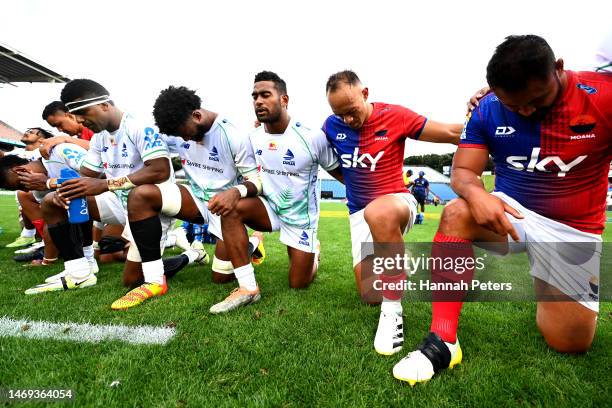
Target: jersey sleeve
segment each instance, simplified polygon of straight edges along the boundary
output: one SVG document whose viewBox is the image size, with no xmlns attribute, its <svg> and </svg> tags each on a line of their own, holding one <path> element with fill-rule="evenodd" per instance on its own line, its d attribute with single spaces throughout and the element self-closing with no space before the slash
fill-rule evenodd
<svg viewBox="0 0 612 408">
<path fill-rule="evenodd" d="M 54 153 L 57 154 L 59 160 L 69 167 L 79 172 L 80 167 L 84 162 L 88 154 L 88 152 L 83 148 L 75 144 L 62 143 L 53 149 Z"/>
<path fill-rule="evenodd" d="M 463 130 L 460 139 L 459 148 L 475 148 L 486 149 L 488 148 L 487 143 L 486 133 L 484 130 L 483 123 L 482 104 L 467 115 Z"/>
<path fill-rule="evenodd" d="M 90 147 L 85 158 L 82 163 L 81 166 L 89 169 L 96 172 L 103 172 L 104 170 L 101 154 L 101 138 L 100 134 L 94 134 L 90 142 Z"/>
<path fill-rule="evenodd" d="M 179 154 L 178 150 L 179 144 L 183 142 L 183 140 L 175 136 L 171 136 L 163 134 L 161 134 L 161 136 L 166 143 L 168 150 L 170 154 Z"/>
<path fill-rule="evenodd" d="M 257 172 L 257 165 L 255 160 L 254 152 L 249 135 L 241 135 L 234 137 L 228 138 L 236 167 L 240 174 L 247 179 Z"/>
<path fill-rule="evenodd" d="M 143 162 L 163 157 L 168 158 L 169 154 L 168 147 L 163 137 L 152 127 L 146 127 L 143 128 L 135 127 L 129 136 L 132 141 L 135 145 L 140 155 Z"/>
<path fill-rule="evenodd" d="M 327 171 L 335 169 L 339 165 L 338 158 L 332 147 L 328 141 L 326 135 L 323 130 L 313 130 L 311 140 L 311 144 L 314 153 L 318 160 L 320 166 Z"/>
<path fill-rule="evenodd" d="M 399 107 L 401 117 L 402 129 L 404 137 L 410 138 L 416 140 L 419 138 L 427 121 L 425 117 L 405 107 Z"/>
</svg>

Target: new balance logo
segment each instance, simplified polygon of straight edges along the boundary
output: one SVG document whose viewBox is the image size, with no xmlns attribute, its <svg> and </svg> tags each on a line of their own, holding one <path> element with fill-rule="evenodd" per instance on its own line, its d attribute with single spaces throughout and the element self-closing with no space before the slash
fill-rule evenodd
<svg viewBox="0 0 612 408">
<path fill-rule="evenodd" d="M 552 172 L 545 167 L 553 162 L 559 170 L 557 174 L 560 177 L 564 177 L 572 168 L 586 159 L 587 155 L 578 156 L 574 160 L 567 164 L 558 156 L 548 156 L 539 161 L 540 148 L 533 148 L 531 157 L 523 156 L 507 156 L 506 162 L 512 166 L 511 168 L 520 171 L 534 172 L 536 170 L 542 172 Z M 526 165 L 520 162 L 529 160 L 528 164 Z"/>
<path fill-rule="evenodd" d="M 348 136 L 344 133 L 338 133 L 336 137 L 336 140 L 345 140 L 347 137 Z"/>
<path fill-rule="evenodd" d="M 309 239 L 309 237 L 305 230 L 303 231 L 300 237 L 299 244 L 307 246 L 310 246 Z"/>
<path fill-rule="evenodd" d="M 282 163 L 286 165 L 290 165 L 294 166 L 295 164 L 294 157 L 295 159 L 295 157 L 291 150 L 288 149 L 286 153 L 283 157 L 283 161 Z"/>
<path fill-rule="evenodd" d="M 348 153 L 340 155 L 340 158 L 342 162 L 342 167 L 349 168 L 354 168 L 359 167 L 364 168 L 368 167 L 365 161 L 369 162 L 370 171 L 375 171 L 376 165 L 378 161 L 383 155 L 385 151 L 381 151 L 374 157 L 368 153 L 363 154 L 359 154 L 359 148 L 355 148 L 353 154 Z"/>
<path fill-rule="evenodd" d="M 509 136 L 515 133 L 515 129 L 513 127 L 509 126 L 500 126 L 496 128 L 495 136 Z"/>
<path fill-rule="evenodd" d="M 209 161 L 212 161 L 219 162 L 219 154 L 216 147 L 214 145 L 209 153 Z"/>
</svg>

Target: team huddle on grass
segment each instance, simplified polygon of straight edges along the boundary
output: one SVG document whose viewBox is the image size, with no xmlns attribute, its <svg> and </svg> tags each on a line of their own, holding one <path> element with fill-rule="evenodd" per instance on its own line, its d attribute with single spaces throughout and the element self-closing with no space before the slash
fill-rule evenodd
<svg viewBox="0 0 612 408">
<path fill-rule="evenodd" d="M 370 279 L 374 257 L 393 258 L 404 253 L 404 236 L 414 226 L 418 202 L 404 184 L 402 169 L 406 138 L 428 142 L 457 144 L 450 184 L 459 197 L 445 206 L 432 247 L 432 257 L 474 257 L 473 244 L 495 243 L 500 253 L 518 249 L 528 252 L 537 300 L 536 323 L 548 345 L 559 352 L 578 353 L 588 350 L 595 334 L 599 295 L 599 268 L 612 134 L 612 74 L 567 71 L 542 37 L 511 36 L 498 46 L 487 67 L 488 91 L 478 97 L 464 125 L 435 122 L 402 106 L 368 101 L 368 90 L 352 70 L 331 74 L 324 89 L 333 114 L 320 124 L 302 124 L 297 113 L 289 114 L 287 84 L 275 73 L 266 70 L 255 75 L 251 96 L 258 127 L 250 133 L 236 129 L 230 118 L 206 109 L 197 93 L 183 86 L 171 86 L 161 91 L 153 105 L 154 124 L 143 122 L 120 110 L 106 88 L 89 78 L 70 81 L 61 91 L 61 101 L 48 106 L 42 117 L 65 133 L 89 135 L 91 140 L 61 136 L 47 140 L 41 161 L 8 155 L 0 159 L 0 188 L 33 192 L 34 224 L 64 260 L 64 271 L 27 290 L 26 295 L 96 286 L 98 267 L 93 250 L 93 224 L 121 226 L 124 240 L 129 242 L 122 281 L 130 290 L 110 305 L 113 310 L 129 309 L 168 292 L 167 280 L 189 263 L 210 261 L 197 240 L 178 257 L 162 258 L 171 227 L 179 220 L 208 225 L 208 231 L 217 238 L 212 267 L 214 282 L 237 280 L 237 287 L 223 300 L 211 306 L 210 313 L 224 313 L 260 301 L 262 295 L 253 266 L 265 261 L 262 232 L 280 231 L 280 241 L 287 246 L 289 287 L 306 289 L 316 277 L 321 249 L 317 234 L 320 203 L 318 176 L 319 166 L 346 186 L 354 273 L 359 294 L 365 303 L 380 304 L 380 316 L 373 347 L 381 355 L 396 354 L 404 345 L 402 291 L 394 288 L 408 277 L 402 268 L 389 268 L 381 276 L 382 290 L 375 290 Z M 429 380 L 438 370 L 455 366 L 463 359 L 456 331 L 465 290 L 432 290 L 432 327 L 421 345 L 394 366 L 393 377 L 413 384 Z M 577 266 L 573 260 L 549 262 L 556 255 L 539 244 L 551 242 L 590 243 L 591 254 Z M 474 272 L 433 267 L 431 271 L 433 282 L 471 282 Z M 488 194 L 479 178 L 492 155 L 496 174 L 495 192 Z M 179 155 L 189 185 L 176 183 L 170 155 Z M 71 119 L 76 130 L 66 131 Z M 256 231 L 250 238 L 246 227 Z"/>
</svg>

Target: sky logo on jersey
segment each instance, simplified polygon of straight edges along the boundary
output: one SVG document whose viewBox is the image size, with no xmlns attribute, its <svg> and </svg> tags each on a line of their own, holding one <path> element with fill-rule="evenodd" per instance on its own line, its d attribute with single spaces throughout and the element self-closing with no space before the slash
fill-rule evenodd
<svg viewBox="0 0 612 408">
<path fill-rule="evenodd" d="M 508 156 L 506 160 L 512 167 L 511 168 L 520 171 L 534 172 L 536 170 L 542 172 L 552 172 L 545 167 L 553 163 L 556 165 L 559 170 L 557 174 L 560 177 L 564 177 L 572 168 L 586 159 L 587 155 L 578 156 L 574 160 L 567 164 L 558 156 L 549 156 L 539 160 L 540 147 L 532 149 L 531 157 L 523 156 Z M 528 164 L 520 163 L 529 160 Z"/>
<path fill-rule="evenodd" d="M 219 154 L 216 147 L 214 145 L 209 153 L 209 160 L 212 161 L 219 162 Z"/>
<path fill-rule="evenodd" d="M 367 168 L 368 166 L 367 162 L 369 163 L 370 171 L 375 171 L 376 165 L 379 160 L 383 155 L 385 151 L 381 151 L 374 157 L 368 153 L 359 154 L 359 149 L 357 146 L 354 150 L 353 154 L 349 153 L 340 155 L 340 158 L 342 162 L 342 167 L 349 168 L 357 168 L 355 167 Z"/>
<path fill-rule="evenodd" d="M 569 128 L 574 132 L 579 134 L 591 132 L 596 126 L 596 121 L 592 116 L 588 115 L 579 115 L 570 120 Z"/>
<path fill-rule="evenodd" d="M 597 89 L 593 87 L 583 84 L 579 83 L 578 85 L 577 83 L 577 88 L 583 90 L 588 94 L 595 94 L 597 91 Z"/>
<path fill-rule="evenodd" d="M 509 126 L 498 126 L 495 132 L 495 136 L 506 137 L 513 135 L 516 131 L 513 127 Z"/>
<path fill-rule="evenodd" d="M 268 150 L 272 151 L 276 151 L 277 149 L 277 145 L 274 141 L 270 141 L 268 146 Z"/>
<path fill-rule="evenodd" d="M 283 157 L 283 161 L 282 163 L 286 165 L 290 165 L 295 166 L 294 155 L 291 151 L 291 150 L 288 149 L 286 153 Z"/>
<path fill-rule="evenodd" d="M 121 156 L 124 157 L 128 157 L 127 147 L 125 143 L 123 143 L 122 152 Z"/>
<path fill-rule="evenodd" d="M 310 246 L 309 239 L 309 237 L 305 230 L 304 230 L 300 236 L 299 243 L 299 244 L 307 246 Z"/>
</svg>

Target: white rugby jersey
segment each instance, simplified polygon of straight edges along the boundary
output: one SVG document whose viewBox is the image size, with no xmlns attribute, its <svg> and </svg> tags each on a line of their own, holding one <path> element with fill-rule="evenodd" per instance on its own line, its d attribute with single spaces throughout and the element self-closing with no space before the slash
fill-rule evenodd
<svg viewBox="0 0 612 408">
<path fill-rule="evenodd" d="M 55 146 L 51 151 L 48 159 L 42 159 L 42 163 L 46 170 L 49 178 L 57 178 L 61 177 L 61 169 L 70 168 L 78 172 L 88 153 L 85 149 L 75 144 L 69 143 L 62 143 Z"/>
<path fill-rule="evenodd" d="M 90 142 L 90 148 L 87 156 L 83 162 L 83 166 L 97 172 L 104 173 L 107 179 L 126 176 L 139 170 L 143 167 L 145 161 L 164 157 L 169 159 L 169 153 L 166 143 L 155 127 L 136 120 L 128 114 L 124 112 L 119 129 L 113 132 L 104 131 L 94 134 Z M 118 190 L 114 192 L 126 207 L 129 190 Z M 171 167 L 171 180 L 174 174 Z"/>
<path fill-rule="evenodd" d="M 205 202 L 209 201 L 216 193 L 223 191 L 241 182 L 243 176 L 256 175 L 257 168 L 251 144 L 248 135 L 240 131 L 227 119 L 218 114 L 211 127 L 205 134 L 201 142 L 187 141 L 180 137 L 163 135 L 171 152 L 179 154 L 183 168 L 190 183 L 193 192 L 196 197 Z"/>
<path fill-rule="evenodd" d="M 319 164 L 326 170 L 332 170 L 338 166 L 338 159 L 328 142 L 322 130 L 308 128 L 298 122 L 291 119 L 287 128 L 283 134 L 270 134 L 266 132 L 264 124 L 258 128 L 250 135 L 263 186 L 263 193 L 280 220 L 289 225 L 301 228 L 316 228 L 318 223 L 319 211 L 320 190 L 317 182 Z"/>
</svg>

